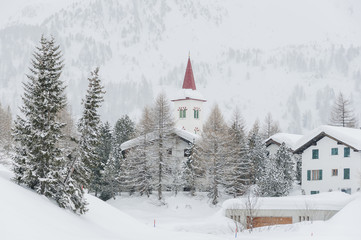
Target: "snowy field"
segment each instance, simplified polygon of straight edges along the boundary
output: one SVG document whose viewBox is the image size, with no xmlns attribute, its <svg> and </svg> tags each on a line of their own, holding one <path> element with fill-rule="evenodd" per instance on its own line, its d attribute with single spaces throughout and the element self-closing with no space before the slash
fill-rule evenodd
<svg viewBox="0 0 361 240">
<path fill-rule="evenodd" d="M 194 198 L 190 198 L 187 194 L 181 193 L 176 197 L 165 194 L 167 204 L 160 206 L 156 198 L 120 196 L 116 199 L 105 202 L 87 194 L 89 212 L 83 216 L 78 216 L 69 211 L 60 208 L 52 201 L 10 181 L 12 174 L 6 166 L 0 164 L 0 188 L 2 192 L 0 199 L 0 240 L 27 239 L 146 239 L 168 240 L 173 239 L 193 239 L 197 240 L 228 239 L 235 239 L 234 230 L 234 224 L 231 220 L 224 217 L 224 211 L 221 206 L 213 207 L 209 204 L 207 196 L 200 194 Z M 357 240 L 361 239 L 361 193 L 350 196 L 342 196 L 348 203 L 341 211 L 328 221 L 324 222 L 302 223 L 291 225 L 276 226 L 257 229 L 251 234 L 247 232 L 238 233 L 237 239 L 353 239 Z M 330 193 L 329 197 L 341 196 Z"/>
</svg>

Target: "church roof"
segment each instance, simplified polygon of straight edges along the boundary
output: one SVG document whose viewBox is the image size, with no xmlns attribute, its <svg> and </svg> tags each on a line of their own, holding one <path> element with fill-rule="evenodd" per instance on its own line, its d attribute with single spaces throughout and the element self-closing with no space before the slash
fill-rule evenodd
<svg viewBox="0 0 361 240">
<path fill-rule="evenodd" d="M 189 89 L 196 90 L 196 87 L 194 79 L 193 72 L 191 64 L 190 58 L 189 56 L 188 61 L 186 71 L 182 88 L 185 89 Z"/>
</svg>

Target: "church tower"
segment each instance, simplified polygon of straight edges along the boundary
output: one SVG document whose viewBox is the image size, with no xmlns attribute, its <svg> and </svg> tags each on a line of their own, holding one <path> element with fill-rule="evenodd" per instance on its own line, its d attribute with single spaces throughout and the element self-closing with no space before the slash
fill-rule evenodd
<svg viewBox="0 0 361 240">
<path fill-rule="evenodd" d="M 196 87 L 191 64 L 190 58 L 189 56 L 185 75 L 182 88 L 178 93 L 176 98 L 171 101 L 175 104 L 174 105 L 176 124 L 175 124 L 177 128 L 185 130 L 192 133 L 198 134 L 202 131 L 203 121 L 203 103 L 207 101 L 204 98 L 196 89 Z"/>
</svg>

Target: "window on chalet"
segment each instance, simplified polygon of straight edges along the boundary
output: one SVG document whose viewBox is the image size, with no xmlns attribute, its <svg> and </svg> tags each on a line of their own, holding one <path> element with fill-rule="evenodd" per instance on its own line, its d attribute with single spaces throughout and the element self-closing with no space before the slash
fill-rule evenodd
<svg viewBox="0 0 361 240">
<path fill-rule="evenodd" d="M 338 176 L 338 169 L 332 169 L 332 176 Z"/>
<path fill-rule="evenodd" d="M 319 150 L 317 149 L 313 149 L 312 152 L 312 159 L 318 159 L 319 157 Z"/>
<path fill-rule="evenodd" d="M 344 179 L 350 179 L 350 168 L 345 168 L 344 171 Z"/>
<path fill-rule="evenodd" d="M 332 148 L 331 151 L 331 155 L 338 155 L 338 148 Z"/>
<path fill-rule="evenodd" d="M 319 194 L 319 191 L 311 191 L 310 193 L 312 194 L 310 195 Z"/>
<path fill-rule="evenodd" d="M 168 149 L 167 150 L 168 155 L 172 155 L 172 148 L 170 148 Z"/>
<path fill-rule="evenodd" d="M 349 147 L 345 147 L 344 150 L 344 157 L 350 157 L 350 148 Z"/>
<path fill-rule="evenodd" d="M 311 177 L 313 177 L 310 179 L 315 180 L 322 180 L 322 170 L 312 170 L 312 175 Z"/>
</svg>

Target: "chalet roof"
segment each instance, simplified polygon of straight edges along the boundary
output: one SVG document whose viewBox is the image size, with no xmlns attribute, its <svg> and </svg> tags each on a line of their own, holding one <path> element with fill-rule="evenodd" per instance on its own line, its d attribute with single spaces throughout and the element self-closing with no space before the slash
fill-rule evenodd
<svg viewBox="0 0 361 240">
<path fill-rule="evenodd" d="M 321 139 L 326 136 L 336 141 L 340 144 L 346 145 L 356 151 L 361 151 L 361 130 L 359 129 L 343 127 L 340 127 L 324 125 L 311 131 L 300 139 L 296 144 L 294 150 L 295 153 L 302 153 L 306 149 Z"/>
<path fill-rule="evenodd" d="M 193 72 L 191 64 L 190 58 L 189 56 L 188 61 L 186 71 L 182 88 L 185 89 L 189 89 L 196 90 L 196 87 L 194 79 Z"/>
<path fill-rule="evenodd" d="M 344 193 L 334 191 L 336 192 L 319 193 L 321 194 L 311 195 L 285 196 L 286 197 L 261 197 L 257 198 L 256 208 L 259 210 L 269 209 L 278 210 L 288 209 L 303 210 L 307 209 L 312 210 L 339 210 L 343 208 L 346 204 L 353 200 L 353 196 L 352 198 L 351 195 Z M 248 199 L 245 197 L 238 198 L 227 200 L 223 203 L 222 208 L 227 209 L 235 209 L 246 209 L 245 203 Z"/>
<path fill-rule="evenodd" d="M 294 147 L 298 140 L 300 140 L 303 136 L 303 135 L 284 133 L 277 133 L 265 140 L 266 146 L 268 146 L 272 144 L 273 143 L 279 145 L 281 145 L 283 142 L 289 149 L 290 147 L 293 151 L 294 149 Z"/>
<path fill-rule="evenodd" d="M 188 131 L 176 128 L 174 128 L 173 131 L 173 133 L 182 139 L 187 142 L 196 142 L 198 139 L 199 141 L 200 136 L 189 132 Z M 144 141 L 144 136 L 139 136 L 139 137 L 132 139 L 121 144 L 121 150 L 126 150 L 130 148 L 134 147 L 138 145 Z M 147 141 L 153 141 L 157 139 L 158 138 L 158 134 L 155 132 L 150 133 L 146 134 L 146 137 Z"/>
</svg>

